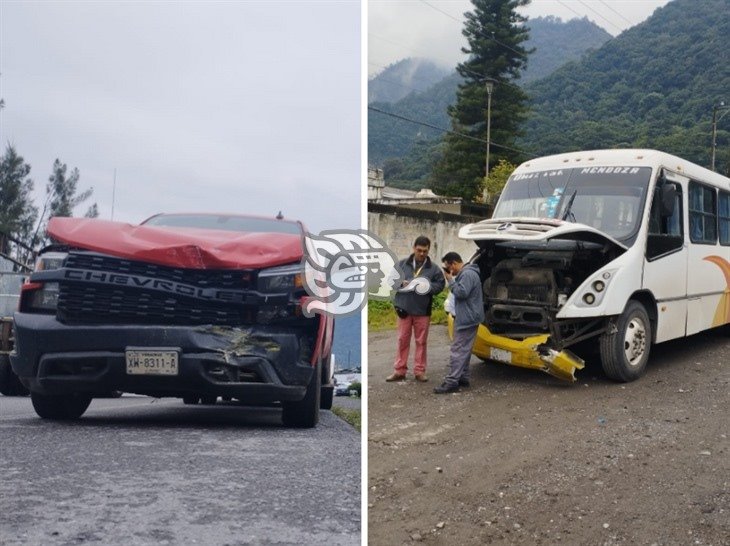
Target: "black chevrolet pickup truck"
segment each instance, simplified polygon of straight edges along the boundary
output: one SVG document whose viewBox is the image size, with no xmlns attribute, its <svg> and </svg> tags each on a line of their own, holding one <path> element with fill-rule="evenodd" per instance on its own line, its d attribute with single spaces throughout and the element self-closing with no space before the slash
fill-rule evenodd
<svg viewBox="0 0 730 546">
<path fill-rule="evenodd" d="M 321 315 L 306 317 L 302 311 L 308 297 L 302 285 L 303 224 L 277 218 L 213 214 L 169 214 L 155 216 L 138 226 L 95 219 L 53 218 L 47 230 L 54 243 L 38 257 L 36 268 L 22 288 L 19 309 L 14 315 L 15 350 L 10 356 L 13 369 L 30 392 L 37 415 L 47 419 L 78 419 L 94 397 L 113 390 L 159 397 L 180 397 L 187 403 L 214 403 L 219 396 L 251 404 L 280 403 L 285 426 L 314 427 L 318 421 L 320 408 L 331 408 L 333 387 L 330 355 L 334 325 L 332 318 Z"/>
</svg>

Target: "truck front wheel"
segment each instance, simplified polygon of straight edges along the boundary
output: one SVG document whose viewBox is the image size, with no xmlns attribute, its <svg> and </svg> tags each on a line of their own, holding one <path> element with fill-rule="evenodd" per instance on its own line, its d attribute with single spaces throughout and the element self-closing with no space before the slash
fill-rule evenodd
<svg viewBox="0 0 730 546">
<path fill-rule="evenodd" d="M 41 418 L 53 420 L 74 420 L 80 418 L 91 403 L 92 396 L 80 394 L 60 395 L 46 395 L 35 392 L 31 392 L 31 401 L 36 412 Z"/>
<path fill-rule="evenodd" d="M 7 354 L 0 354 L 0 394 L 8 396 L 24 396 L 28 395 L 28 391 L 22 384 L 17 376 L 12 369 L 9 358 Z"/>
<path fill-rule="evenodd" d="M 630 299 L 624 311 L 610 326 L 610 331 L 602 335 L 600 339 L 600 347 L 602 366 L 604 371 L 608 377 L 616 381 L 627 382 L 637 379 L 644 373 L 649 356 L 652 337 L 652 326 L 647 313 L 643 305 L 637 301 Z"/>
<path fill-rule="evenodd" d="M 305 397 L 301 401 L 293 402 L 284 402 L 283 407 L 282 420 L 284 425 L 288 427 L 305 428 L 312 428 L 318 423 L 319 417 L 321 389 L 321 361 L 318 362 L 313 371 L 312 377 L 306 391 Z"/>
</svg>

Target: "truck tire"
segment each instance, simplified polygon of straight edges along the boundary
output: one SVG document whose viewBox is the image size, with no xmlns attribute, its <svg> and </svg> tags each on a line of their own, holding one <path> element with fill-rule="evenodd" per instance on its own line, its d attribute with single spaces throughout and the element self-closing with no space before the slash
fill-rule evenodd
<svg viewBox="0 0 730 546">
<path fill-rule="evenodd" d="M 75 420 L 81 417 L 91 403 L 92 396 L 81 394 L 59 395 L 47 395 L 34 392 L 31 392 L 31 401 L 36 412 L 41 418 L 53 420 Z"/>
<path fill-rule="evenodd" d="M 8 354 L 0 354 L 0 394 L 7 396 L 25 396 L 29 394 L 28 390 L 24 387 L 17 376 L 12 369 Z"/>
<path fill-rule="evenodd" d="M 616 381 L 627 382 L 635 380 L 643 375 L 649 356 L 652 338 L 652 326 L 647 313 L 643 305 L 637 301 L 630 300 L 622 314 L 615 321 L 610 331 L 601 335 L 600 342 L 600 351 L 603 370 L 608 377 Z"/>
<path fill-rule="evenodd" d="M 331 409 L 333 404 L 334 388 L 333 386 L 321 386 L 320 403 L 320 409 L 329 410 Z"/>
<path fill-rule="evenodd" d="M 312 428 L 318 423 L 321 397 L 321 362 L 317 362 L 304 397 L 301 401 L 293 402 L 283 402 L 282 422 L 285 426 L 299 428 Z"/>
<path fill-rule="evenodd" d="M 332 409 L 334 393 L 334 382 L 331 367 L 331 356 L 323 361 L 321 373 L 322 373 L 322 383 L 320 397 L 320 409 L 328 410 Z"/>
</svg>

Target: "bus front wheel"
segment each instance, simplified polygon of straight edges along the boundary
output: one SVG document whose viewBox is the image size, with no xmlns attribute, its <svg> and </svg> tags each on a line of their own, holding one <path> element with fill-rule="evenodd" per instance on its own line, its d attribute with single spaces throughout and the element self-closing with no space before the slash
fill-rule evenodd
<svg viewBox="0 0 730 546">
<path fill-rule="evenodd" d="M 607 376 L 615 381 L 628 382 L 637 379 L 644 373 L 649 356 L 652 337 L 652 326 L 647 313 L 643 305 L 637 301 L 630 300 L 623 313 L 615 319 L 608 332 L 604 333 L 600 339 L 600 348 L 602 367 Z"/>
</svg>

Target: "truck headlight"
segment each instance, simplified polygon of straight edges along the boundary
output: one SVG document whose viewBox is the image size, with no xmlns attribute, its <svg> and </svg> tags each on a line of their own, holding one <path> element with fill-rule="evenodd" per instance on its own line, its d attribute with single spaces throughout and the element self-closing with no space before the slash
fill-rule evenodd
<svg viewBox="0 0 730 546">
<path fill-rule="evenodd" d="M 30 311 L 44 312 L 48 311 L 55 312 L 58 306 L 59 290 L 59 284 L 56 282 L 46 282 L 48 283 L 43 283 L 42 288 L 34 291 L 29 299 Z"/>
<path fill-rule="evenodd" d="M 303 288 L 302 270 L 301 263 L 265 269 L 259 272 L 258 277 L 258 290 L 267 293 L 274 293 L 293 292 Z"/>
<path fill-rule="evenodd" d="M 48 252 L 43 254 L 42 254 L 37 258 L 34 269 L 36 271 L 43 271 L 59 269 L 63 266 L 64 261 L 69 254 L 65 252 Z"/>
</svg>

